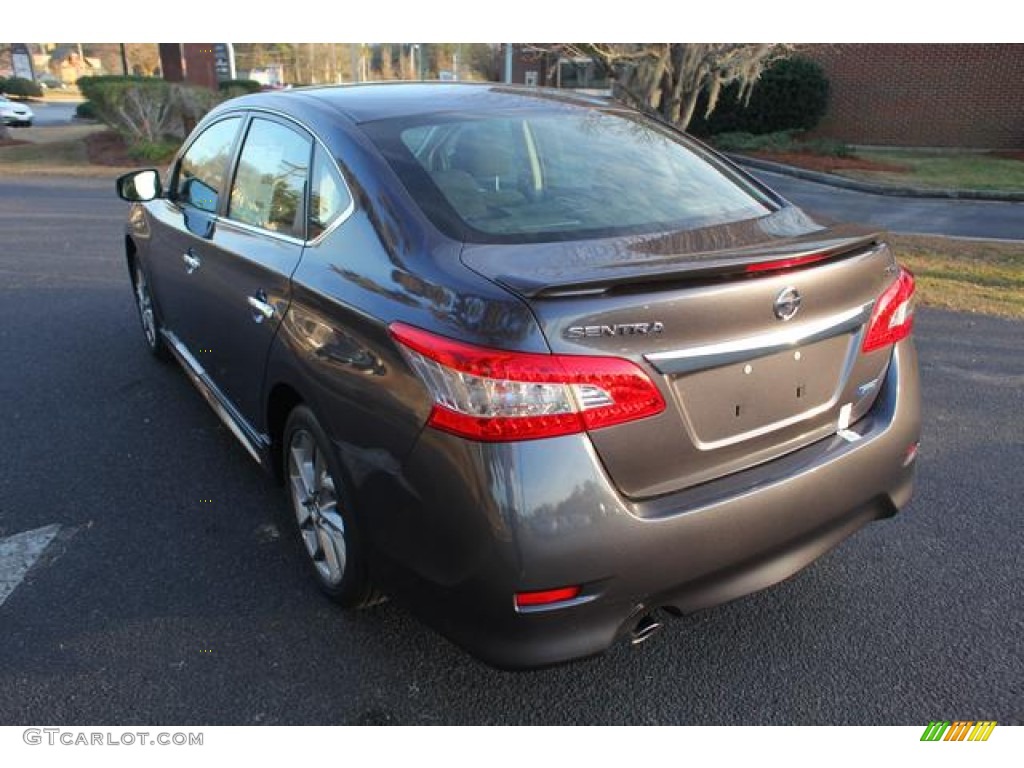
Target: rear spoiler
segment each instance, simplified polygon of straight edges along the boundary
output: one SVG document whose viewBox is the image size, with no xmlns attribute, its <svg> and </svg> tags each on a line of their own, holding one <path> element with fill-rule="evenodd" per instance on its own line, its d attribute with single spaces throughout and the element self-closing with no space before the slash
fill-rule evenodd
<svg viewBox="0 0 1024 768">
<path fill-rule="evenodd" d="M 803 243 L 800 249 L 794 249 L 792 242 L 788 247 L 752 249 L 746 252 L 735 251 L 727 255 L 707 254 L 690 254 L 684 259 L 665 258 L 660 264 L 622 262 L 579 275 L 570 280 L 531 279 L 529 275 L 500 275 L 495 278 L 498 283 L 527 298 L 540 299 L 664 289 L 680 284 L 708 283 L 753 278 L 797 270 L 864 254 L 883 247 L 884 237 L 880 232 L 814 244 Z"/>
</svg>

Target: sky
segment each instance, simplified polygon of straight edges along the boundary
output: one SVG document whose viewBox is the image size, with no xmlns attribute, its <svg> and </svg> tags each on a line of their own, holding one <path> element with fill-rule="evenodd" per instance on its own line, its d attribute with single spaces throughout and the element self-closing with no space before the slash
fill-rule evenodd
<svg viewBox="0 0 1024 768">
<path fill-rule="evenodd" d="M 304 0 L 300 3 L 260 5 L 230 4 L 218 4 L 203 0 L 179 0 L 172 5 L 106 0 L 48 0 L 45 13 L 11 13 L 5 19 L 5 37 L 18 40 L 169 41 L 199 42 L 230 37 L 233 42 L 368 42 L 383 41 L 454 42 L 543 41 L 600 40 L 611 42 L 644 41 L 721 42 L 782 40 L 797 42 L 1019 42 L 1020 26 L 1006 22 L 1009 6 L 1002 0 L 973 0 L 968 6 L 947 5 L 940 14 L 923 5 L 882 0 L 822 3 L 793 0 L 730 0 L 720 3 L 686 0 L 632 0 L 628 3 L 553 3 L 549 0 L 517 0 L 503 3 L 490 0 L 393 0 L 366 3 L 362 12 L 357 3 L 334 0 Z M 261 8 L 275 8 L 273 13 L 260 13 Z M 295 10 L 281 14 L 281 7 Z"/>
</svg>

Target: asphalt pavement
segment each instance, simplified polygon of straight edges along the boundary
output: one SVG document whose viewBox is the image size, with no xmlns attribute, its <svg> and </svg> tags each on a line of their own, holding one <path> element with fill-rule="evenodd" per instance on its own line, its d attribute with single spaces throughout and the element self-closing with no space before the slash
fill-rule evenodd
<svg viewBox="0 0 1024 768">
<path fill-rule="evenodd" d="M 974 200 L 896 197 L 844 189 L 768 171 L 748 169 L 751 173 L 780 194 L 807 211 L 837 220 L 864 223 L 898 233 L 947 235 L 968 238 L 986 238 L 1024 241 L 1024 202 L 980 201 Z"/>
<path fill-rule="evenodd" d="M 35 114 L 34 125 L 43 126 L 66 125 L 73 121 L 76 109 L 81 100 L 76 101 L 31 101 L 27 103 Z"/>
<path fill-rule="evenodd" d="M 1024 725 L 1024 529 L 1020 518 L 1024 445 L 1024 323 L 922 309 L 916 331 L 922 362 L 925 424 L 916 497 L 900 517 L 871 525 L 796 577 L 761 593 L 675 621 L 641 647 L 618 646 L 604 656 L 539 672 L 505 673 L 486 668 L 410 617 L 396 602 L 348 616 L 316 593 L 290 529 L 283 493 L 256 467 L 175 365 L 157 363 L 144 350 L 123 262 L 121 229 L 126 206 L 114 198 L 111 180 L 69 179 L 26 180 L 0 177 L 0 350 L 0 401 L 5 405 L 0 456 L 0 540 L 47 526 L 59 526 L 39 558 L 0 606 L 0 724 L 440 724 L 444 723 L 781 724 L 925 724 L 934 719 L 988 719 Z"/>
</svg>

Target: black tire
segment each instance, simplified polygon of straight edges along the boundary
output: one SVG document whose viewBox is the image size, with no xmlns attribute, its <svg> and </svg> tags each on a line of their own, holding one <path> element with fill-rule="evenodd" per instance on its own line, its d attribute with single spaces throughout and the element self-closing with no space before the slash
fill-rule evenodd
<svg viewBox="0 0 1024 768">
<path fill-rule="evenodd" d="M 160 330 L 161 326 L 158 314 L 149 289 L 149 283 L 144 271 L 136 260 L 132 262 L 132 279 L 135 302 L 143 332 L 145 343 L 151 354 L 158 359 L 164 361 L 170 360 L 171 356 Z"/>
<path fill-rule="evenodd" d="M 361 543 L 346 477 L 333 451 L 329 449 L 331 442 L 309 407 L 300 404 L 290 413 L 283 432 L 282 449 L 283 474 L 290 507 L 302 551 L 321 590 L 341 606 L 350 609 L 361 609 L 381 601 L 382 597 L 369 580 L 364 548 Z"/>
</svg>

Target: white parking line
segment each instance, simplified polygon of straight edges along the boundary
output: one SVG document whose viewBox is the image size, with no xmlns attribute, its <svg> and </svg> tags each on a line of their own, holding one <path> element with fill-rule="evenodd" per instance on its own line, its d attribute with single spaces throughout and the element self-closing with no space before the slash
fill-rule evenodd
<svg viewBox="0 0 1024 768">
<path fill-rule="evenodd" d="M 57 534 L 60 528 L 56 523 L 41 528 L 20 533 L 0 540 L 0 607 L 22 581 L 29 570 Z"/>
</svg>

